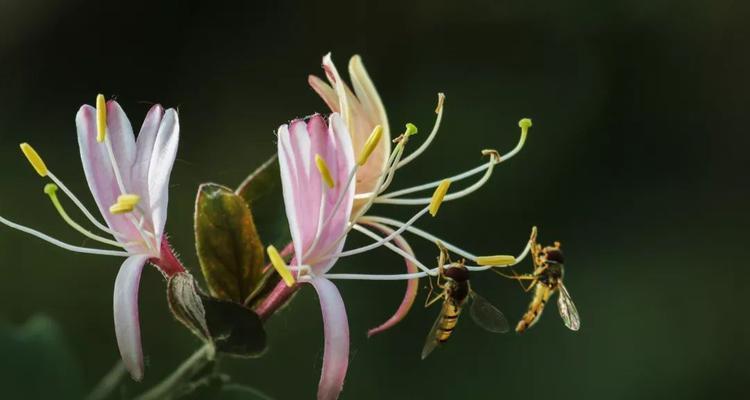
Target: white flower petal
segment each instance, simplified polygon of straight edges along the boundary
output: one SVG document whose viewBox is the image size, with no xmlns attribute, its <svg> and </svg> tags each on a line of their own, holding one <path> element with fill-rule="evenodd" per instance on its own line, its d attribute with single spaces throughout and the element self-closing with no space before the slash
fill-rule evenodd
<svg viewBox="0 0 750 400">
<path fill-rule="evenodd" d="M 113 300 L 115 331 L 118 344 L 123 362 L 134 380 L 139 381 L 143 378 L 143 356 L 141 342 L 140 326 L 138 304 L 138 294 L 141 274 L 144 266 L 148 259 L 148 256 L 133 256 L 125 260 L 119 271 L 115 282 Z"/>
</svg>

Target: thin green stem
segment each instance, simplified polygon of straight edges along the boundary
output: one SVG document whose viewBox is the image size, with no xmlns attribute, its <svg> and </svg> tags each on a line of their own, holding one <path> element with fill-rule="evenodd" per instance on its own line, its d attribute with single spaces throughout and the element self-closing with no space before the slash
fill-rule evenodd
<svg viewBox="0 0 750 400">
<path fill-rule="evenodd" d="M 127 371 L 122 361 L 118 360 L 111 370 L 105 375 L 89 394 L 86 398 L 86 400 L 102 400 L 110 397 L 122 380 L 127 375 Z"/>
<path fill-rule="evenodd" d="M 212 344 L 206 344 L 198 350 L 186 360 L 171 374 L 160 383 L 136 398 L 136 400 L 158 400 L 169 399 L 176 389 L 199 370 L 214 358 L 214 349 Z"/>
</svg>

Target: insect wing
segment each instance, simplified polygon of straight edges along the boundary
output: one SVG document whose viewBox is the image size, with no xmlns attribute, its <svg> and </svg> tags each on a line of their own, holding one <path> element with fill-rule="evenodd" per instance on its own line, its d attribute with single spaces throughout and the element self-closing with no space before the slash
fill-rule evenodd
<svg viewBox="0 0 750 400">
<path fill-rule="evenodd" d="M 439 344 L 438 339 L 438 332 L 442 318 L 442 311 L 438 315 L 435 322 L 432 327 L 428 334 L 420 357 L 424 360 L 437 346 Z"/>
<path fill-rule="evenodd" d="M 559 286 L 558 305 L 560 314 L 566 326 L 573 331 L 578 331 L 580 327 L 580 320 L 578 312 L 567 290 L 561 282 Z"/>
<path fill-rule="evenodd" d="M 477 325 L 490 332 L 497 333 L 506 333 L 509 329 L 509 324 L 503 313 L 485 299 L 474 292 L 472 292 L 471 296 L 473 300 L 470 310 L 470 315 Z"/>
</svg>

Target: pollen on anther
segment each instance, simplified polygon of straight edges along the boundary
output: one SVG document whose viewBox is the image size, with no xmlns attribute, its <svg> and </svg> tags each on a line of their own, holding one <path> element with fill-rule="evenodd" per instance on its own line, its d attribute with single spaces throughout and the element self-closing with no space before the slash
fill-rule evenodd
<svg viewBox="0 0 750 400">
<path fill-rule="evenodd" d="M 292 287 L 296 281 L 283 259 L 277 250 L 272 244 L 267 247 L 267 253 L 272 264 L 274 268 L 284 281 L 288 287 Z"/>
<path fill-rule="evenodd" d="M 383 133 L 383 128 L 381 125 L 377 125 L 369 136 L 357 161 L 358 166 L 363 166 L 366 162 L 379 143 L 382 137 Z"/>
<path fill-rule="evenodd" d="M 485 256 L 477 257 L 475 261 L 481 266 L 507 266 L 512 265 L 516 263 L 516 259 L 514 256 L 506 255 L 494 255 L 492 256 Z"/>
<path fill-rule="evenodd" d="M 107 118 L 106 101 L 104 96 L 102 94 L 98 94 L 96 100 L 96 114 L 97 136 L 97 141 L 101 143 L 106 139 Z"/>
<path fill-rule="evenodd" d="M 437 213 L 452 182 L 448 179 L 444 179 L 439 185 L 436 189 L 432 197 L 429 207 L 429 213 L 434 217 Z"/>
<path fill-rule="evenodd" d="M 318 169 L 323 180 L 329 188 L 333 188 L 335 186 L 335 182 L 331 174 L 327 164 L 323 158 L 319 154 L 315 154 L 315 162 Z"/>
<path fill-rule="evenodd" d="M 138 204 L 140 200 L 140 196 L 139 196 L 135 194 L 125 194 L 118 196 L 117 203 L 129 206 L 134 206 Z"/>
<path fill-rule="evenodd" d="M 32 146 L 27 143 L 21 143 L 20 148 L 27 159 L 32 166 L 38 174 L 42 177 L 46 177 L 49 172 L 46 165 L 42 159 Z"/>
</svg>

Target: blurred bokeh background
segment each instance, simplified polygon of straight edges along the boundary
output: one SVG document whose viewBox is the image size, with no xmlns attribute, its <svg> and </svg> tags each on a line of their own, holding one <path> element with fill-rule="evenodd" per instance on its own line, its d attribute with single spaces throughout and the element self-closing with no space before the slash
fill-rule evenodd
<svg viewBox="0 0 750 400">
<path fill-rule="evenodd" d="M 411 121 L 428 132 L 438 90 L 447 93 L 444 127 L 430 150 L 397 177 L 396 188 L 436 179 L 478 165 L 483 148 L 511 149 L 518 137 L 517 120 L 531 116 L 535 123 L 523 153 L 496 170 L 491 183 L 473 196 L 444 205 L 438 218 L 419 225 L 478 253 L 514 253 L 521 249 L 532 225 L 539 225 L 542 242 L 562 241 L 567 257 L 566 284 L 581 313 L 582 329 L 577 334 L 566 330 L 552 305 L 537 326 L 524 335 L 486 333 L 465 318 L 449 344 L 422 362 L 418 354 L 438 309 L 421 309 L 423 291 L 408 319 L 389 332 L 367 340 L 365 331 L 388 317 L 400 301 L 405 283 L 340 282 L 352 325 L 351 362 L 342 399 L 495 398 L 548 399 L 719 398 L 746 393 L 750 336 L 747 268 L 748 136 L 750 9 L 741 1 L 416 1 L 318 2 L 1 0 L 0 15 L 0 214 L 75 243 L 85 243 L 58 218 L 42 191 L 43 183 L 18 152 L 18 142 L 31 141 L 59 177 L 90 203 L 78 157 L 73 115 L 82 103 L 92 103 L 97 92 L 118 99 L 138 127 L 150 103 L 180 107 L 182 131 L 181 144 L 172 182 L 168 232 L 186 264 L 199 276 L 191 224 L 195 190 L 202 181 L 235 186 L 275 150 L 274 128 L 292 118 L 327 109 L 305 82 L 310 72 L 322 76 L 319 59 L 330 50 L 341 71 L 352 54 L 361 54 L 385 102 L 394 131 Z M 53 321 L 67 346 L 65 374 L 71 392 L 56 392 L 60 398 L 95 385 L 118 358 L 112 323 L 112 286 L 120 260 L 69 253 L 0 226 L 0 319 L 6 331 L 42 313 Z M 225 362 L 234 379 L 254 386 L 277 399 L 313 398 L 319 377 L 323 343 L 320 311 L 314 292 L 307 289 L 268 324 L 271 348 L 263 358 Z M 196 349 L 199 342 L 168 313 L 161 274 L 148 268 L 141 287 L 141 316 L 147 367 L 145 382 L 128 386 L 130 395 L 153 385 Z M 0 381 L 37 388 L 51 387 L 54 379 L 18 365 L 45 367 L 45 358 L 23 347 L 28 342 L 7 340 L 2 346 Z M 516 284 L 489 273 L 474 276 L 474 287 L 516 322 L 529 300 Z M 401 272 L 404 264 L 397 256 L 384 250 L 339 262 L 336 271 Z M 435 257 L 434 245 L 415 238 L 410 241 L 424 261 Z M 406 218 L 415 209 L 381 207 L 382 212 Z M 47 322 L 32 319 L 30 330 L 44 331 Z"/>
</svg>

